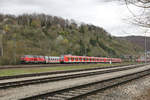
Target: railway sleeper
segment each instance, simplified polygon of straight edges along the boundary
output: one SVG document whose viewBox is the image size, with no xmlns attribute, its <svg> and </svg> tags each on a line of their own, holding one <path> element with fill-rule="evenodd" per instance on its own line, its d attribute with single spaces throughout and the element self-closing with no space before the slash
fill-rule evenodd
<svg viewBox="0 0 150 100">
<path fill-rule="evenodd" d="M 54 97 L 63 98 L 64 98 L 65 100 L 66 96 L 61 94 L 58 94 L 54 95 Z"/>
<path fill-rule="evenodd" d="M 63 94 L 61 95 L 73 96 L 76 94 L 69 92 L 65 92 L 60 94 Z"/>
<path fill-rule="evenodd" d="M 51 96 L 43 98 L 41 99 L 44 100 L 64 100 L 66 99 L 55 97 L 49 97 Z M 38 98 L 38 100 L 39 100 L 39 99 Z"/>
</svg>

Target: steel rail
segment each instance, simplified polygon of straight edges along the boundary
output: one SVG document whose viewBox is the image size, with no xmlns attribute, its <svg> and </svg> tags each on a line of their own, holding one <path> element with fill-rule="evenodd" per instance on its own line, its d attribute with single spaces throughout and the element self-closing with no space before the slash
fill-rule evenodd
<svg viewBox="0 0 150 100">
<path fill-rule="evenodd" d="M 60 76 L 48 77 L 44 78 L 32 79 L 20 81 L 8 82 L 4 83 L 0 83 L 0 89 L 6 89 L 11 87 L 12 88 L 22 86 L 36 84 L 50 82 L 63 80 L 75 78 L 85 77 L 89 76 L 102 74 L 114 72 L 126 70 L 132 69 L 144 66 L 145 64 L 143 65 L 139 65 L 131 66 L 123 68 L 111 69 L 100 71 L 96 71 L 95 69 L 95 72 L 87 72 L 75 74 L 65 75 Z"/>
<path fill-rule="evenodd" d="M 100 81 L 95 82 L 73 87 L 60 90 L 57 90 L 55 91 L 42 94 L 36 95 L 29 97 L 22 98 L 21 100 L 76 100 L 81 99 L 81 98 L 94 93 L 99 91 L 103 91 L 103 90 L 111 88 L 118 85 L 123 84 L 128 82 L 142 77 L 148 75 L 150 75 L 150 69 L 146 70 L 140 72 L 137 72 L 130 74 L 117 77 Z"/>
<path fill-rule="evenodd" d="M 121 65 L 109 66 L 105 67 L 107 66 L 103 67 L 99 67 L 93 68 L 82 69 L 70 70 L 64 71 L 60 71 L 46 72 L 39 73 L 27 74 L 18 75 L 8 76 L 4 76 L 0 77 L 0 81 L 1 80 L 11 79 L 16 78 L 14 79 L 18 78 L 22 78 L 35 76 L 39 76 L 50 75 L 54 74 L 67 73 L 75 72 L 84 71 L 93 70 L 102 69 L 113 68 L 118 67 L 122 67 L 130 65 L 134 65 L 132 64 L 123 64 L 125 65 Z M 137 64 L 140 65 L 142 64 Z"/>
<path fill-rule="evenodd" d="M 28 64 L 24 65 L 10 65 L 0 66 L 1 71 L 3 69 L 9 69 L 22 68 L 33 68 L 46 67 L 53 67 L 64 66 L 68 66 L 81 65 L 79 64 L 43 64 L 37 65 L 39 64 L 29 65 L 31 64 L 27 65 Z"/>
</svg>

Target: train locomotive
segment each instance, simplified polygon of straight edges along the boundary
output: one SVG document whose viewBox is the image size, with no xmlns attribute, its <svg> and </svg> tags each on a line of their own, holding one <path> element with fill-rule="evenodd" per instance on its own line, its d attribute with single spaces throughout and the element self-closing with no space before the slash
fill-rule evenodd
<svg viewBox="0 0 150 100">
<path fill-rule="evenodd" d="M 57 56 L 43 56 L 29 55 L 25 55 L 23 56 L 22 56 L 20 60 L 21 60 L 21 63 L 26 64 L 50 64 L 54 63 L 52 64 L 56 63 L 54 64 L 59 63 L 57 64 L 62 63 L 60 64 L 65 63 L 120 63 L 123 61 L 119 58 L 111 58 L 101 57 L 97 57 L 81 56 L 67 55 L 63 55 L 59 57 Z"/>
<path fill-rule="evenodd" d="M 41 56 L 29 55 L 25 55 L 23 56 L 22 56 L 20 60 L 22 64 L 47 64 L 56 63 L 60 63 L 60 57 L 52 56 Z"/>
</svg>

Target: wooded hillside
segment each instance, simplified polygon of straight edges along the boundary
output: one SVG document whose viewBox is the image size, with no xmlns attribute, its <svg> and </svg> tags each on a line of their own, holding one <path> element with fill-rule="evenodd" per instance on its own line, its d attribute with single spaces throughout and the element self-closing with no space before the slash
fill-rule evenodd
<svg viewBox="0 0 150 100">
<path fill-rule="evenodd" d="M 12 15 L 2 15 L 1 13 L 0 18 L 0 45 L 1 49 L 0 50 L 1 58 L 0 63 L 3 64 L 14 64 L 19 62 L 19 57 L 23 55 L 40 55 L 55 56 L 59 56 L 65 54 L 79 55 L 94 56 L 116 57 L 121 57 L 124 55 L 134 55 L 138 54 L 139 51 L 143 50 L 137 46 L 130 43 L 126 41 L 121 40 L 117 40 L 117 38 L 113 37 L 105 30 L 103 28 L 92 25 L 84 24 L 77 24 L 75 21 L 71 20 L 66 20 L 59 17 L 41 14 L 37 15 L 36 14 L 28 15 L 26 14 L 18 16 L 17 17 Z"/>
<path fill-rule="evenodd" d="M 145 49 L 145 37 L 143 36 L 129 36 L 125 37 L 117 37 L 120 39 L 128 41 L 132 43 L 140 46 L 144 49 Z M 147 51 L 150 51 L 150 37 L 146 37 L 146 45 Z"/>
</svg>

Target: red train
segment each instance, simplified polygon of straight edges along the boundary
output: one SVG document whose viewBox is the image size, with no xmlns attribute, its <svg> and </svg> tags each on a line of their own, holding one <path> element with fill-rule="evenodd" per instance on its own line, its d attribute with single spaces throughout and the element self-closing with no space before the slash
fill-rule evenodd
<svg viewBox="0 0 150 100">
<path fill-rule="evenodd" d="M 81 56 L 80 56 L 64 55 L 60 57 L 50 56 L 41 56 L 29 55 L 25 55 L 21 57 L 21 63 L 38 63 L 36 64 L 43 63 L 47 64 L 54 63 L 120 63 L 123 61 L 119 58 L 111 58 L 97 57 Z"/>
</svg>

